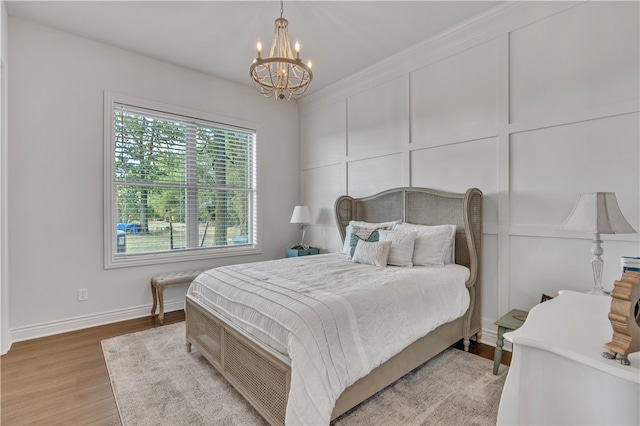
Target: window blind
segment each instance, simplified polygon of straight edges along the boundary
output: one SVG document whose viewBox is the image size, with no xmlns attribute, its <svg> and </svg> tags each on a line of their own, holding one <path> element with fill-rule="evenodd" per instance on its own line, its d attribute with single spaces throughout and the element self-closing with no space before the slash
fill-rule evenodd
<svg viewBox="0 0 640 426">
<path fill-rule="evenodd" d="M 125 245 L 118 244 L 118 256 L 210 248 L 222 248 L 237 245 L 250 245 L 255 243 L 256 178 L 255 131 L 140 107 L 113 102 L 113 215 L 116 237 L 124 236 Z"/>
</svg>

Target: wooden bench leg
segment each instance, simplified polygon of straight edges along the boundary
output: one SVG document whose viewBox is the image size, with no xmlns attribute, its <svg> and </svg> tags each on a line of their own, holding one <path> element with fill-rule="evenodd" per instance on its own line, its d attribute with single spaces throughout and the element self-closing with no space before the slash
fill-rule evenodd
<svg viewBox="0 0 640 426">
<path fill-rule="evenodd" d="M 165 287 L 161 286 L 157 288 L 157 292 L 159 305 L 159 312 L 158 319 L 160 324 L 163 325 L 164 313 L 164 309 L 163 292 L 164 288 Z"/>
<path fill-rule="evenodd" d="M 157 314 L 155 314 L 158 301 L 157 296 L 156 287 L 151 282 L 151 290 L 153 298 L 153 304 L 151 310 L 151 315 L 153 319 L 156 315 Z"/>
</svg>

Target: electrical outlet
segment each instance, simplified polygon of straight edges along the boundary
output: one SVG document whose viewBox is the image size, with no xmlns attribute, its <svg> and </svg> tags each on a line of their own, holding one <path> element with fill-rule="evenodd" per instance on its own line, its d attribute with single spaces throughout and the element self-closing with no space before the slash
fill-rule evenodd
<svg viewBox="0 0 640 426">
<path fill-rule="evenodd" d="M 88 289 L 84 288 L 86 289 L 78 289 L 78 301 L 87 301 L 88 299 Z"/>
</svg>

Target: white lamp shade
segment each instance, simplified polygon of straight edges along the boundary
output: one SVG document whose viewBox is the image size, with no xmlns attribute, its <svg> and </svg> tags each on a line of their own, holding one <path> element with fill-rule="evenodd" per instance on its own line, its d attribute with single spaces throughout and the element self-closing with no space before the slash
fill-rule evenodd
<svg viewBox="0 0 640 426">
<path fill-rule="evenodd" d="M 570 215 L 560 227 L 561 230 L 584 232 L 604 234 L 611 234 L 634 233 L 636 232 L 627 221 L 620 210 L 614 192 L 597 192 L 595 193 L 581 193 Z"/>
<path fill-rule="evenodd" d="M 301 205 L 295 206 L 290 222 L 291 223 L 311 223 L 311 217 L 310 212 L 308 206 Z"/>
</svg>

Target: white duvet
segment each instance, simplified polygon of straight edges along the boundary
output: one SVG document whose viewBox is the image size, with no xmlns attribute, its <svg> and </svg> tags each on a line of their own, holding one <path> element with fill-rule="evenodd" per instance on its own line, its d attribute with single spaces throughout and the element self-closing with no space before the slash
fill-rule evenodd
<svg viewBox="0 0 640 426">
<path fill-rule="evenodd" d="M 287 356 L 291 362 L 291 384 L 285 424 L 328 425 L 336 400 L 346 388 L 413 342 L 439 326 L 463 315 L 469 304 L 469 295 L 464 283 L 469 278 L 469 269 L 454 263 L 441 268 L 421 267 L 405 268 L 389 266 L 381 267 L 353 263 L 343 254 L 334 253 L 220 267 L 203 272 L 190 286 L 188 296 L 215 311 L 258 340 Z"/>
</svg>

